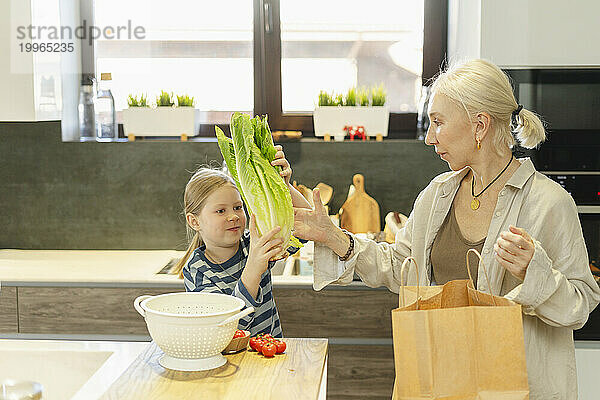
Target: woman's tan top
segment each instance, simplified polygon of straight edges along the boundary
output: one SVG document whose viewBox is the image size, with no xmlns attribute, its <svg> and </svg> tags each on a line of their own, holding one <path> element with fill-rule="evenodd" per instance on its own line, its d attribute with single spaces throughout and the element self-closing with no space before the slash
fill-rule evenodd
<svg viewBox="0 0 600 400">
<path fill-rule="evenodd" d="M 468 279 L 468 274 L 466 268 L 466 254 L 469 249 L 474 248 L 481 253 L 486 237 L 476 242 L 472 242 L 466 239 L 462 234 L 458 225 L 455 214 L 455 208 L 452 204 L 450 211 L 446 217 L 435 238 L 431 249 L 432 279 L 437 285 L 442 285 L 451 280 L 464 279 Z M 471 253 L 470 264 L 470 268 L 473 281 L 476 288 L 478 274 L 478 267 L 479 261 L 475 255 Z"/>
<path fill-rule="evenodd" d="M 500 192 L 484 245 L 482 255 L 490 282 L 489 287 L 481 269 L 477 283 L 479 290 L 503 296 L 522 305 L 524 334 L 530 395 L 530 400 L 546 400 L 550 399 L 577 400 L 577 381 L 573 335 L 573 330 L 581 328 L 587 320 L 589 314 L 600 301 L 600 288 L 591 274 L 587 252 L 575 203 L 571 197 L 561 186 L 535 170 L 530 159 L 520 159 L 521 165 L 513 174 Z M 314 267 L 314 289 L 319 290 L 330 283 L 350 284 L 356 271 L 366 285 L 373 287 L 385 286 L 397 294 L 400 286 L 400 268 L 405 257 L 412 256 L 416 259 L 419 271 L 419 285 L 431 284 L 431 246 L 450 209 L 461 182 L 469 171 L 466 167 L 461 170 L 444 173 L 437 177 L 419 194 L 406 224 L 396 235 L 395 244 L 379 243 L 355 236 L 355 255 L 345 263 L 328 247 L 315 242 Z M 526 272 L 524 281 L 520 281 L 498 263 L 494 255 L 494 245 L 501 231 L 507 231 L 510 224 L 523 228 L 534 238 L 535 250 Z M 417 269 L 412 262 L 404 279 L 410 287 L 417 284 Z"/>
</svg>

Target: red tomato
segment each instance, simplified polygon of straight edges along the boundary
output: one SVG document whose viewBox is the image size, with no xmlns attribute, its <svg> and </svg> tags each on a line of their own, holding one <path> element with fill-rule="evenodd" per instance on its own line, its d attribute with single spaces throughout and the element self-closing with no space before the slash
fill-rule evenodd
<svg viewBox="0 0 600 400">
<path fill-rule="evenodd" d="M 277 341 L 276 344 L 276 353 L 279 354 L 280 354 L 284 352 L 286 348 L 286 343 L 282 341 Z"/>
<path fill-rule="evenodd" d="M 266 357 L 273 357 L 276 353 L 277 349 L 275 345 L 271 343 L 266 343 L 268 344 L 263 345 L 261 350 L 262 354 Z"/>
<path fill-rule="evenodd" d="M 252 337 L 249 343 L 251 348 L 256 351 L 259 351 L 258 347 L 260 340 L 260 339 L 256 337 Z"/>
<path fill-rule="evenodd" d="M 234 334 L 233 338 L 244 337 L 245 337 L 245 334 L 243 330 L 236 330 L 235 334 Z"/>
<path fill-rule="evenodd" d="M 257 338 L 256 341 L 256 351 L 261 352 L 262 348 L 265 344 L 266 343 L 263 339 L 259 338 Z"/>
<path fill-rule="evenodd" d="M 274 339 L 272 335 L 268 334 L 264 334 L 263 337 L 264 338 L 270 340 Z"/>
</svg>

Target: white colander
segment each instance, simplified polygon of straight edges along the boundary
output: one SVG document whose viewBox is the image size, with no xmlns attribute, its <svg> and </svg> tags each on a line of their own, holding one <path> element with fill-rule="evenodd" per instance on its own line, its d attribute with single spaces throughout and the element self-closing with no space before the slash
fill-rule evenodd
<svg viewBox="0 0 600 400">
<path fill-rule="evenodd" d="M 238 324 L 238 320 L 254 311 L 253 306 L 240 311 L 246 304 L 240 299 L 229 295 L 212 293 L 180 292 L 153 296 L 144 295 L 137 297 L 134 301 L 134 308 L 145 318 L 149 332 L 152 338 L 165 354 L 158 362 L 164 367 L 175 370 L 188 371 L 198 371 L 216 368 L 224 364 L 227 360 L 220 354 L 232 339 Z"/>
</svg>

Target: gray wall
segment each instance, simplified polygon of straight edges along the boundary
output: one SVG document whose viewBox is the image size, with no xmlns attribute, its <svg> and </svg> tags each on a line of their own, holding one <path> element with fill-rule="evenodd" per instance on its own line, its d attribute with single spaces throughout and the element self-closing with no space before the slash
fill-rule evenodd
<svg viewBox="0 0 600 400">
<path fill-rule="evenodd" d="M 185 228 L 181 212 L 183 189 L 192 172 L 201 164 L 222 159 L 216 142 L 140 141 L 128 143 L 77 143 L 61 141 L 60 121 L 33 123 L 0 123 L 0 248 L 43 249 L 183 249 L 185 245 Z M 389 211 L 399 211 L 408 214 L 417 195 L 435 175 L 448 169 L 446 164 L 437 158 L 433 150 L 416 140 L 392 140 L 381 142 L 356 142 L 328 143 L 313 139 L 295 143 L 284 143 L 284 150 L 294 169 L 293 179 L 312 188 L 321 181 L 335 187 L 330 209 L 337 211 L 345 199 L 353 174 L 362 173 L 365 177 L 366 191 L 380 203 L 382 217 Z"/>
</svg>

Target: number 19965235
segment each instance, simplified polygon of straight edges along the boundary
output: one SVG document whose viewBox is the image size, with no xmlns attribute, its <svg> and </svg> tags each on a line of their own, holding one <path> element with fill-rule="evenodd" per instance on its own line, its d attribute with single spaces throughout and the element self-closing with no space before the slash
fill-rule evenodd
<svg viewBox="0 0 600 400">
<path fill-rule="evenodd" d="M 74 52 L 74 43 L 19 43 L 20 51 L 28 53 L 33 52 L 44 52 L 55 53 Z"/>
</svg>

